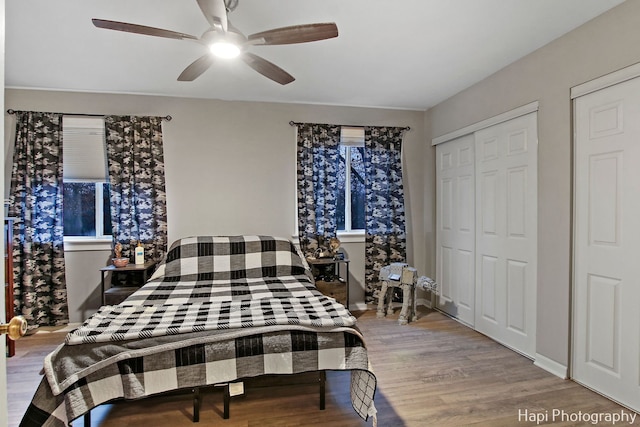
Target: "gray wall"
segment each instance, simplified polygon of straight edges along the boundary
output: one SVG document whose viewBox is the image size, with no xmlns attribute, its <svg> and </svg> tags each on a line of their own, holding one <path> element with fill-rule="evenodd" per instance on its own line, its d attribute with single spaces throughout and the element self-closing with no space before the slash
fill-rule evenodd
<svg viewBox="0 0 640 427">
<path fill-rule="evenodd" d="M 640 61 L 640 26 L 637 21 L 640 16 L 640 1 L 630 0 L 591 21 L 475 85 L 430 109 L 426 115 L 427 143 L 431 139 L 531 102 L 539 100 L 539 109 L 538 236 L 537 353 L 568 366 L 570 344 L 572 193 L 571 185 L 572 171 L 571 111 L 570 88 L 582 83 Z"/>
<path fill-rule="evenodd" d="M 410 126 L 412 130 L 405 134 L 403 150 L 406 200 L 408 213 L 408 257 L 422 274 L 430 274 L 433 241 L 425 245 L 424 201 L 433 199 L 433 193 L 425 194 L 425 157 L 424 112 L 412 111 L 270 103 L 239 102 L 147 96 L 7 89 L 5 96 L 6 109 L 24 110 L 145 115 L 171 115 L 173 120 L 163 124 L 165 154 L 169 241 L 195 234 L 272 234 L 289 238 L 295 231 L 295 187 L 296 183 L 295 128 L 288 125 L 289 121 L 363 125 L 379 125 Z M 108 262 L 109 251 L 68 253 L 66 258 L 71 320 L 75 322 L 83 320 L 99 306 L 99 268 Z M 351 302 L 355 305 L 364 301 L 364 245 L 360 243 L 344 243 L 351 260 Z M 5 152 L 9 154 L 5 166 L 5 178 L 10 176 L 12 134 L 15 124 L 13 116 L 5 115 Z"/>
</svg>

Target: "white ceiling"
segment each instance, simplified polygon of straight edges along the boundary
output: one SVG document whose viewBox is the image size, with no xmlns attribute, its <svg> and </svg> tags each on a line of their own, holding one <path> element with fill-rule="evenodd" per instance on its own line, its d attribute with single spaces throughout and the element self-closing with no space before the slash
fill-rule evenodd
<svg viewBox="0 0 640 427">
<path fill-rule="evenodd" d="M 218 99 L 381 107 L 424 110 L 451 96 L 625 0 L 239 0 L 239 7 L 229 15 L 230 21 L 246 35 L 278 27 L 319 22 L 335 22 L 339 30 L 339 38 L 312 43 L 282 46 L 254 46 L 251 51 L 278 65 L 297 78 L 292 84 L 282 86 L 260 75 L 240 61 L 217 64 L 193 82 L 177 82 L 177 77 L 186 66 L 203 54 L 203 46 L 191 41 L 166 39 L 94 28 L 91 18 L 122 21 L 167 29 L 199 36 L 209 27 L 195 0 L 6 0 L 6 38 L 5 87 L 148 94 Z"/>
</svg>

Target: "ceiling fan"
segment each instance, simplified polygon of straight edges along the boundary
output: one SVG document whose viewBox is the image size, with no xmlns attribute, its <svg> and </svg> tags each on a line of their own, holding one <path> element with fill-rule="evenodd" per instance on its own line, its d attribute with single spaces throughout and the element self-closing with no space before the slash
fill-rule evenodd
<svg viewBox="0 0 640 427">
<path fill-rule="evenodd" d="M 218 58 L 228 58 L 239 57 L 255 71 L 276 82 L 285 85 L 296 79 L 283 69 L 261 57 L 247 51 L 251 46 L 264 45 L 281 45 L 303 43 L 328 39 L 338 37 L 338 30 L 335 23 L 322 23 L 299 25 L 278 28 L 257 33 L 246 36 L 229 22 L 228 13 L 237 7 L 238 0 L 196 0 L 210 27 L 200 37 L 164 29 L 129 23 L 93 18 L 92 22 L 96 27 L 106 29 L 181 40 L 192 40 L 207 46 L 210 51 L 187 66 L 179 76 L 177 81 L 193 81 L 213 65 Z"/>
</svg>

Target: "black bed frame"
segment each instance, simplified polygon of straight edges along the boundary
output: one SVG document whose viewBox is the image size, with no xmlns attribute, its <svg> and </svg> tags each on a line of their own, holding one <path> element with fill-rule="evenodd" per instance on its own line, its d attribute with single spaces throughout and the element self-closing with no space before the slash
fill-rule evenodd
<svg viewBox="0 0 640 427">
<path fill-rule="evenodd" d="M 322 370 L 317 372 L 317 381 L 319 388 L 319 410 L 325 410 L 326 388 L 326 371 Z M 192 422 L 197 423 L 200 419 L 200 410 L 202 403 L 202 397 L 200 391 L 202 387 L 190 388 L 193 395 L 193 413 Z M 229 419 L 230 415 L 230 383 L 220 384 L 215 386 L 223 386 L 223 419 Z M 84 423 L 84 427 L 91 427 L 91 409 L 83 415 Z M 298 374 L 283 374 L 281 375 L 266 375 L 268 376 L 285 377 Z M 171 394 L 176 393 L 177 389 L 159 394 Z M 120 401 L 124 401 L 124 399 L 119 399 Z"/>
</svg>

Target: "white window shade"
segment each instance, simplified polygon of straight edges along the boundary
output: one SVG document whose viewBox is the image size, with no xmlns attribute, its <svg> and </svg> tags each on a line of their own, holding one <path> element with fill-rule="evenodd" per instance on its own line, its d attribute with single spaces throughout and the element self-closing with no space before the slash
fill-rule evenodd
<svg viewBox="0 0 640 427">
<path fill-rule="evenodd" d="M 347 146 L 364 146 L 364 127 L 353 127 L 341 126 L 341 144 Z"/>
<path fill-rule="evenodd" d="M 105 141 L 104 119 L 100 117 L 63 116 L 63 174 L 65 180 L 102 181 L 108 181 Z"/>
</svg>

